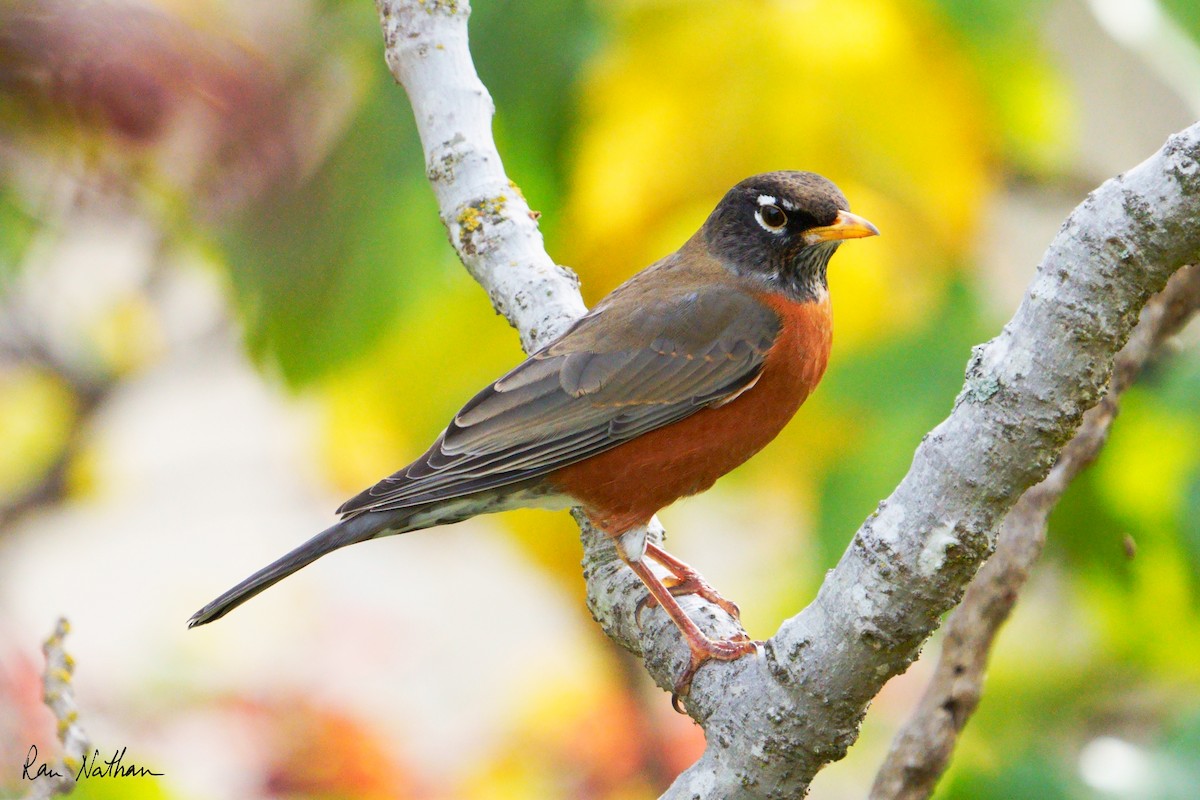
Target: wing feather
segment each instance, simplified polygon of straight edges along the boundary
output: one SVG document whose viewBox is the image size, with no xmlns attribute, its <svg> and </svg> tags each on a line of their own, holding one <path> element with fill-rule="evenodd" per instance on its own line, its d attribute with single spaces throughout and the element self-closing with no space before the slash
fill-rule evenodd
<svg viewBox="0 0 1200 800">
<path fill-rule="evenodd" d="M 622 286 L 559 339 L 474 396 L 421 458 L 345 503 L 338 511 L 344 515 L 407 508 L 536 479 L 560 467 L 592 456 L 736 395 L 755 381 L 780 325 L 776 314 L 748 294 L 710 287 L 692 287 L 648 308 L 636 302 L 640 292 L 626 290 L 647 276 L 648 270 Z"/>
</svg>

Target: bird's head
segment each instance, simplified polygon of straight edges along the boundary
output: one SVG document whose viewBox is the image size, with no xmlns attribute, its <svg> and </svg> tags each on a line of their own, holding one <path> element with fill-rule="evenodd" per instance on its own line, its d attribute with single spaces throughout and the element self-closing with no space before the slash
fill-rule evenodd
<svg viewBox="0 0 1200 800">
<path fill-rule="evenodd" d="M 831 256 L 843 240 L 878 235 L 878 230 L 867 220 L 849 212 L 847 199 L 833 183 L 813 172 L 780 171 L 757 175 L 744 180 L 729 190 L 704 224 L 701 234 L 710 253 L 736 274 L 763 283 L 766 288 L 783 292 L 797 300 L 814 300 L 826 291 L 826 267 Z"/>
</svg>

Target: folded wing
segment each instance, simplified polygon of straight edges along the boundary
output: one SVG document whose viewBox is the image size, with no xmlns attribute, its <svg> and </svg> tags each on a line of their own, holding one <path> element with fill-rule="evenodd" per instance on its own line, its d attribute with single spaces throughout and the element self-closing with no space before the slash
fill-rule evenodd
<svg viewBox="0 0 1200 800">
<path fill-rule="evenodd" d="M 619 445 L 646 432 L 675 422 L 731 397 L 755 381 L 780 326 L 776 314 L 748 294 L 713 286 L 679 289 L 651 307 L 640 306 L 638 291 L 617 291 L 552 344 L 532 356 L 469 401 L 424 456 L 345 503 L 338 512 L 348 517 L 365 512 L 403 509 L 528 481 Z"/>
</svg>

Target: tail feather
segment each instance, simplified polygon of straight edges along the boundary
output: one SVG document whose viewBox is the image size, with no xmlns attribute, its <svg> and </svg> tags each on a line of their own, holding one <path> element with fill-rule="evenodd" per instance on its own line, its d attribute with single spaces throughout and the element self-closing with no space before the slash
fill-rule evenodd
<svg viewBox="0 0 1200 800">
<path fill-rule="evenodd" d="M 384 530 L 395 533 L 395 514 L 373 514 L 369 513 L 352 517 L 335 524 L 269 565 L 258 571 L 199 610 L 189 619 L 188 628 L 212 622 L 281 580 L 330 552 L 352 544 L 368 540 Z"/>
</svg>

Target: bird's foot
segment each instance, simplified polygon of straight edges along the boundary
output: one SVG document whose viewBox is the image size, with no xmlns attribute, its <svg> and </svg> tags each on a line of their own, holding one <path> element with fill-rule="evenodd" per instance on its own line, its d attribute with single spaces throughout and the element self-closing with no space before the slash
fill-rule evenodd
<svg viewBox="0 0 1200 800">
<path fill-rule="evenodd" d="M 709 660 L 731 661 L 757 652 L 758 643 L 744 635 L 738 639 L 726 640 L 715 640 L 704 637 L 694 640 L 690 637 L 686 637 L 691 654 L 689 665 L 676 683 L 671 698 L 672 707 L 679 713 L 686 713 L 680 704 L 681 700 L 689 694 L 693 679 L 699 668 Z"/>
<path fill-rule="evenodd" d="M 694 594 L 719 607 L 735 620 L 740 620 L 740 610 L 737 604 L 724 598 L 696 572 L 688 567 L 683 575 L 669 577 L 663 581 L 672 595 L 677 597 L 685 595 Z M 638 604 L 635 610 L 635 618 L 641 627 L 640 616 L 643 610 L 647 608 L 653 608 L 659 605 L 657 601 L 652 594 L 647 594 Z"/>
<path fill-rule="evenodd" d="M 640 628 L 640 611 L 648 605 L 660 605 L 675 624 L 689 648 L 690 656 L 688 665 L 676 683 L 672 695 L 672 706 L 681 713 L 680 699 L 688 695 L 695 674 L 708 660 L 732 661 L 757 651 L 757 644 L 743 632 L 729 639 L 712 639 L 705 635 L 687 615 L 675 599 L 676 595 L 697 594 L 720 607 L 734 618 L 738 617 L 738 607 L 721 597 L 690 567 L 651 543 L 643 543 L 645 555 L 668 569 L 673 575 L 665 581 L 658 577 L 640 557 L 631 557 L 622 548 L 623 540 L 618 538 L 618 553 L 648 589 L 651 596 L 640 601 L 635 611 L 635 619 Z"/>
</svg>

